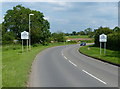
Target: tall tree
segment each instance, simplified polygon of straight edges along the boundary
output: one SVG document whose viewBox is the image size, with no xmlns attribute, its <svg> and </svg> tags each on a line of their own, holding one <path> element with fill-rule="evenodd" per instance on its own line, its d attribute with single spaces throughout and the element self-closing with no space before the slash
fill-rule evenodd
<svg viewBox="0 0 120 89">
<path fill-rule="evenodd" d="M 64 36 L 66 35 L 62 32 L 58 32 L 56 33 L 52 33 L 52 37 L 54 41 L 59 42 L 65 42 L 66 40 Z"/>
<path fill-rule="evenodd" d="M 85 34 L 88 35 L 92 32 L 92 29 L 90 28 L 88 28 L 84 30 Z"/>
<path fill-rule="evenodd" d="M 9 31 L 14 33 L 15 39 L 21 40 L 20 39 L 20 33 L 23 31 L 29 31 L 29 14 L 31 14 L 31 13 L 35 15 L 33 16 L 31 16 L 31 35 L 32 43 L 41 43 L 43 44 L 48 41 L 49 38 L 51 33 L 50 32 L 49 30 L 50 26 L 49 22 L 42 17 L 44 17 L 43 13 L 40 12 L 35 10 L 31 10 L 28 8 L 26 8 L 21 5 L 18 5 L 14 7 L 12 8 L 14 9 L 10 10 L 7 11 L 5 16 L 4 19 L 3 26 L 4 24 L 3 28 L 4 26 L 5 31 Z"/>
<path fill-rule="evenodd" d="M 72 35 L 76 35 L 76 31 L 74 31 L 73 30 Z"/>
<path fill-rule="evenodd" d="M 104 34 L 109 35 L 107 34 L 113 33 L 113 30 L 108 27 L 101 27 L 95 30 L 95 36 L 94 37 L 95 41 L 95 45 L 98 46 L 99 46 L 99 35 Z"/>
<path fill-rule="evenodd" d="M 120 29 L 117 25 L 113 30 L 115 32 L 119 32 L 120 34 Z"/>
</svg>

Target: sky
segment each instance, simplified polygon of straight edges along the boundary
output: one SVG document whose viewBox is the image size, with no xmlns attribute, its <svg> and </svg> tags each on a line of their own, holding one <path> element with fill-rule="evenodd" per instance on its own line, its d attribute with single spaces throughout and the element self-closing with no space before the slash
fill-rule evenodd
<svg viewBox="0 0 120 89">
<path fill-rule="evenodd" d="M 32 10 L 36 10 L 42 12 L 47 20 L 50 22 L 50 31 L 53 32 L 59 32 L 57 31 L 65 32 L 69 32 L 69 33 L 73 31 L 82 31 L 87 28 L 92 28 L 93 30 L 99 28 L 100 26 L 113 28 L 118 25 L 118 2 L 57 2 L 53 1 L 55 2 L 2 2 L 2 18 L 0 20 L 0 24 L 3 20 L 3 18 L 6 13 L 7 10 L 11 9 L 15 6 L 21 4 L 22 4 L 22 6 L 29 8 Z"/>
</svg>

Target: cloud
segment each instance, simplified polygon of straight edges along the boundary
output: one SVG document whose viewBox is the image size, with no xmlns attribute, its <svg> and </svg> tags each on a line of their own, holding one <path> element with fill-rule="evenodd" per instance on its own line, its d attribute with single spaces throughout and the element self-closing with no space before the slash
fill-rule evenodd
<svg viewBox="0 0 120 89">
<path fill-rule="evenodd" d="M 72 4 L 69 2 L 46 2 L 51 5 L 52 5 L 52 10 L 57 11 L 64 11 L 72 7 Z"/>
<path fill-rule="evenodd" d="M 52 2 L 48 2 L 48 3 L 57 5 L 62 6 L 66 6 L 67 4 L 67 2 L 58 2 L 54 1 Z"/>
<path fill-rule="evenodd" d="M 0 0 L 0 2 L 119 2 L 119 0 Z"/>
<path fill-rule="evenodd" d="M 53 7 L 53 10 L 56 11 L 63 11 L 67 9 L 63 7 L 62 7 Z"/>
<path fill-rule="evenodd" d="M 117 24 L 118 16 L 117 11 L 117 3 L 111 2 L 110 3 L 104 2 L 55 2 L 55 0 L 52 0 L 53 2 L 19 2 L 3 3 L 3 14 L 9 9 L 18 4 L 22 4 L 24 6 L 33 10 L 33 9 L 42 12 L 44 14 L 45 18 L 46 19 L 50 22 L 51 30 L 52 32 L 56 32 L 54 31 L 59 30 L 67 32 L 72 32 L 73 30 L 78 31 L 83 30 L 88 27 L 95 28 L 97 28 L 101 26 L 107 26 L 111 28 L 114 28 Z"/>
</svg>

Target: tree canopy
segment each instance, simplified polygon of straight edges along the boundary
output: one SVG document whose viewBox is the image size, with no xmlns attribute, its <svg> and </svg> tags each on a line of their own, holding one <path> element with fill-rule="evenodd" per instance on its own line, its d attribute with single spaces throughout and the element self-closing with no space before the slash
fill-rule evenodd
<svg viewBox="0 0 120 89">
<path fill-rule="evenodd" d="M 6 34 L 8 32 L 12 32 L 15 39 L 21 40 L 20 39 L 20 35 L 22 31 L 27 31 L 28 33 L 29 29 L 29 14 L 31 14 L 31 13 L 35 15 L 31 16 L 30 15 L 31 23 L 30 21 L 31 25 L 30 23 L 31 32 L 30 35 L 31 33 L 31 39 L 32 43 L 41 43 L 43 44 L 48 41 L 49 38 L 51 33 L 50 34 L 49 28 L 50 30 L 50 25 L 48 21 L 44 19 L 44 17 L 43 13 L 41 13 L 40 11 L 32 10 L 28 9 L 30 8 L 26 8 L 21 5 L 16 5 L 18 6 L 13 7 L 13 9 L 7 11 L 5 15 L 2 30 L 3 28 L 3 34 Z"/>
</svg>

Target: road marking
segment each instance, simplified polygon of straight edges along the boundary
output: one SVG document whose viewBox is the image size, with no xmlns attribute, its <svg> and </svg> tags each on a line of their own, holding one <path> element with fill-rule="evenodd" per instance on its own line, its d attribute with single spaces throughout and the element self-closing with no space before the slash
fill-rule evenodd
<svg viewBox="0 0 120 89">
<path fill-rule="evenodd" d="M 103 83 L 107 85 L 107 83 L 96 77 L 84 70 L 81 70 L 84 72 L 94 78 Z"/>
<path fill-rule="evenodd" d="M 61 54 L 62 52 L 62 56 L 64 56 L 63 51 L 62 49 Z"/>
<path fill-rule="evenodd" d="M 75 66 L 76 67 L 78 66 L 69 60 L 69 62 Z"/>
<path fill-rule="evenodd" d="M 66 59 L 67 59 L 65 56 L 63 57 Z"/>
</svg>

